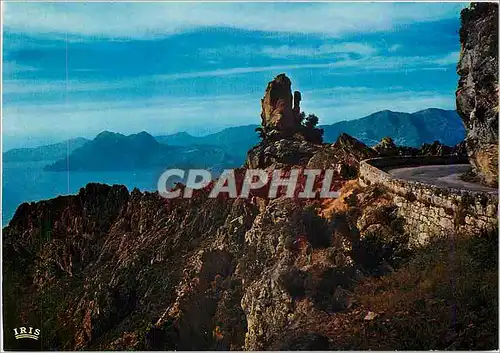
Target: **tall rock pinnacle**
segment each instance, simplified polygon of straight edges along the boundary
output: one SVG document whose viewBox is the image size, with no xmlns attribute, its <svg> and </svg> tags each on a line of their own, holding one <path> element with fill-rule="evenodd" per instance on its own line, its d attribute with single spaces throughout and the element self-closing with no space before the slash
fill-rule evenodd
<svg viewBox="0 0 500 353">
<path fill-rule="evenodd" d="M 262 126 L 267 130 L 290 131 L 296 130 L 300 124 L 298 117 L 300 113 L 300 103 L 301 97 L 300 92 L 296 91 L 292 99 L 291 83 L 290 79 L 284 74 L 279 74 L 273 81 L 269 82 L 265 92 L 265 94 L 261 101 L 262 107 L 261 117 L 262 121 Z M 292 107 L 292 100 L 295 106 Z"/>
</svg>

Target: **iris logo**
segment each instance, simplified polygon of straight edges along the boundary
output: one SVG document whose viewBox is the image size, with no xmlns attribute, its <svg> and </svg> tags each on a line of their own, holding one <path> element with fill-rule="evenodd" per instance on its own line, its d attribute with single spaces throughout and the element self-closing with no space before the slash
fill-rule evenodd
<svg viewBox="0 0 500 353">
<path fill-rule="evenodd" d="M 40 329 L 35 329 L 32 327 L 27 327 L 29 328 L 24 327 L 14 328 L 15 338 L 18 339 L 22 339 L 27 338 L 35 340 L 38 340 L 40 333 Z"/>
</svg>

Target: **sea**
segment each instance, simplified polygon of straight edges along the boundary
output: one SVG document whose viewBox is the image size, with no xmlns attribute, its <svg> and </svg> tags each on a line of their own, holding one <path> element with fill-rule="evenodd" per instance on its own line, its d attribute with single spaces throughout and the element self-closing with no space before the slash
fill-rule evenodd
<svg viewBox="0 0 500 353">
<path fill-rule="evenodd" d="M 3 163 L 2 192 L 2 227 L 6 226 L 13 216 L 18 206 L 24 202 L 29 202 L 49 199 L 62 195 L 77 194 L 82 187 L 92 182 L 112 185 L 117 184 L 126 186 L 130 192 L 134 187 L 142 191 L 156 191 L 159 177 L 165 171 L 161 169 L 152 169 L 128 171 L 80 171 L 62 172 L 44 171 L 43 168 L 54 161 L 38 161 L 36 162 L 13 162 Z"/>
</svg>

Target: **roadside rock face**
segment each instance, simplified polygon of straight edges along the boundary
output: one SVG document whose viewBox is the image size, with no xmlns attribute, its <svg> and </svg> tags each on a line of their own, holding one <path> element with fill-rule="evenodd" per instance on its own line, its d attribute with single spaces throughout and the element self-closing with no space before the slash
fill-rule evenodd
<svg viewBox="0 0 500 353">
<path fill-rule="evenodd" d="M 462 26 L 460 30 L 461 53 L 457 71 L 460 77 L 456 94 L 457 111 L 463 120 L 467 131 L 466 141 L 469 159 L 479 177 L 483 183 L 492 186 L 496 185 L 498 181 L 498 4 L 492 3 L 474 3 L 468 8 L 463 10 L 461 14 Z"/>
<path fill-rule="evenodd" d="M 284 74 L 279 74 L 273 81 L 269 82 L 265 92 L 265 94 L 261 102 L 262 106 L 262 114 L 261 112 L 262 125 L 265 129 L 270 130 L 276 129 L 279 130 L 292 130 L 297 129 L 299 125 L 298 116 L 296 112 L 300 110 L 299 106 L 301 97 L 299 92 L 295 92 L 293 100 L 296 106 L 292 108 L 291 80 Z"/>
</svg>

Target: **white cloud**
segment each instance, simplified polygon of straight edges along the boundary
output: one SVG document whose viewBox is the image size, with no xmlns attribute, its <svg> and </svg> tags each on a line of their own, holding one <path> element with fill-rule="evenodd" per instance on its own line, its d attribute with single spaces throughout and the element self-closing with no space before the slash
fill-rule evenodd
<svg viewBox="0 0 500 353">
<path fill-rule="evenodd" d="M 402 45 L 398 44 L 393 44 L 395 45 L 391 45 L 388 49 L 387 48 L 388 52 L 395 52 L 402 48 Z"/>
<path fill-rule="evenodd" d="M 56 80 L 48 81 L 35 79 L 31 80 L 23 79 L 25 80 L 5 80 L 3 83 L 3 88 L 4 94 L 31 94 L 35 93 L 40 94 L 55 92 L 86 92 L 111 89 L 117 89 L 127 87 L 129 87 L 122 82 L 83 82 Z"/>
<path fill-rule="evenodd" d="M 5 61 L 4 63 L 3 61 L 2 71 L 3 75 L 8 75 L 10 76 L 20 72 L 28 72 L 39 71 L 39 69 L 31 66 L 18 64 L 14 62 Z"/>
<path fill-rule="evenodd" d="M 329 74 L 342 74 L 342 69 L 353 69 L 357 71 L 385 72 L 396 71 L 440 70 L 447 69 L 445 66 L 456 64 L 456 61 L 452 60 L 454 53 L 451 53 L 444 56 L 411 56 L 407 57 L 397 56 L 388 57 L 380 56 L 365 57 L 358 59 L 343 58 L 335 62 L 319 63 L 311 63 L 284 65 L 279 65 L 252 67 L 240 67 L 202 71 L 161 75 L 154 76 L 154 80 L 165 80 L 188 79 L 204 77 L 215 77 L 262 72 L 278 72 L 301 69 L 330 69 Z"/>
<path fill-rule="evenodd" d="M 389 57 L 379 56 L 365 57 L 358 59 L 345 58 L 334 62 L 320 63 L 310 63 L 253 67 L 240 67 L 160 75 L 142 76 L 129 79 L 90 81 L 71 80 L 67 81 L 58 80 L 46 81 L 37 79 L 29 80 L 4 80 L 3 85 L 3 95 L 30 94 L 85 92 L 126 89 L 146 85 L 177 80 L 188 80 L 207 77 L 219 77 L 241 75 L 262 72 L 270 72 L 270 76 L 283 72 L 298 70 L 323 70 L 322 75 L 334 75 L 351 74 L 357 72 L 392 72 L 442 70 L 448 70 L 450 65 L 456 65 L 458 61 L 458 52 L 453 52 L 448 54 L 439 56 L 419 56 L 405 57 L 397 56 Z"/>
<path fill-rule="evenodd" d="M 320 57 L 325 55 L 338 54 L 357 54 L 363 56 L 369 56 L 374 55 L 377 51 L 377 49 L 370 45 L 365 43 L 347 42 L 334 44 L 326 44 L 315 47 L 293 46 L 285 45 L 274 47 L 266 46 L 261 49 L 261 53 L 268 56 L 276 58 L 299 57 Z"/>
<path fill-rule="evenodd" d="M 283 3 L 194 3 L 190 2 L 138 3 L 34 3 L 8 3 L 4 10 L 4 28 L 8 31 L 35 34 L 98 36 L 113 38 L 151 38 L 173 34 L 199 28 L 214 27 L 225 27 L 256 31 L 281 32 L 338 36 L 354 33 L 388 30 L 400 25 L 458 17 L 460 10 L 466 3 Z"/>
<path fill-rule="evenodd" d="M 440 58 L 441 59 L 436 60 L 436 63 L 440 65 L 455 65 L 457 64 L 459 59 L 460 53 L 461 52 L 458 51 L 450 53 L 444 57 Z"/>
</svg>

